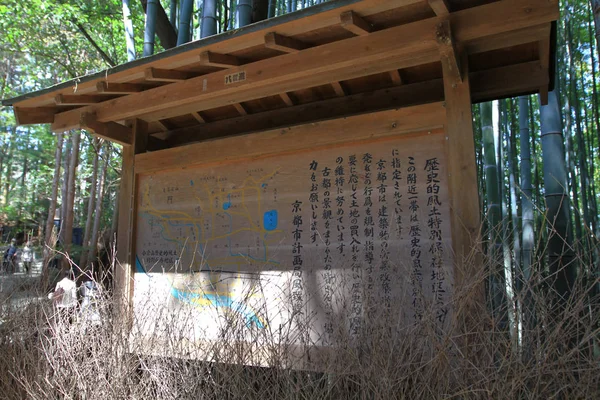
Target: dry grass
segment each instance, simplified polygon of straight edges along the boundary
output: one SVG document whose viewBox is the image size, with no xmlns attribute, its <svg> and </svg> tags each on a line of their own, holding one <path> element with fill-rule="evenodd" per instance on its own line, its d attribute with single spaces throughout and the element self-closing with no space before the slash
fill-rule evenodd
<svg viewBox="0 0 600 400">
<path fill-rule="evenodd" d="M 502 329 L 482 299 L 487 276 L 483 272 L 479 275 L 468 275 L 468 280 L 452 297 L 453 319 L 443 333 L 428 317 L 416 327 L 390 327 L 388 321 L 394 321 L 393 316 L 376 314 L 374 309 L 364 313 L 370 317 L 359 337 L 344 335 L 346 323 L 338 324 L 338 340 L 334 350 L 320 362 L 320 371 L 289 368 L 296 356 L 321 355 L 314 342 L 304 341 L 302 346 L 288 346 L 275 339 L 269 330 L 254 330 L 225 313 L 218 318 L 221 341 L 189 343 L 180 329 L 194 317 L 184 307 L 174 315 L 165 309 L 152 311 L 178 323 L 160 325 L 177 327 L 147 339 L 142 346 L 129 335 L 128 324 L 117 317 L 118 301 L 108 293 L 103 292 L 97 306 L 103 322 L 99 327 L 80 320 L 72 324 L 57 322 L 51 304 L 42 296 L 28 305 L 15 307 L 6 296 L 1 300 L 0 351 L 0 397 L 8 399 L 52 399 L 56 398 L 107 399 L 419 399 L 443 398 L 474 399 L 514 398 L 519 399 L 600 399 L 600 359 L 594 349 L 599 337 L 598 301 L 591 298 L 587 289 L 597 282 L 580 283 L 569 301 L 558 307 L 547 280 L 541 273 L 532 280 L 536 285 L 517 292 L 515 305 L 521 305 L 525 293 L 531 294 L 535 320 L 514 325 L 513 336 Z M 256 351 L 266 367 L 246 366 L 242 364 L 256 358 Z M 204 355 L 205 361 L 192 358 L 193 353 Z M 514 309 L 519 321 L 523 320 L 518 306 Z M 180 354 L 181 358 L 171 358 L 168 354 Z M 307 331 L 311 321 L 305 321 Z"/>
</svg>

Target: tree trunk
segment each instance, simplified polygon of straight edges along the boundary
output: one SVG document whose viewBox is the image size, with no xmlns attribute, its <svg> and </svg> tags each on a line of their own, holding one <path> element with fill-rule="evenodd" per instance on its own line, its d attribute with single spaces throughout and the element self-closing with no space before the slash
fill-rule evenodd
<svg viewBox="0 0 600 400">
<path fill-rule="evenodd" d="M 182 3 L 180 7 L 179 23 L 177 39 L 177 46 L 186 43 L 190 41 L 190 26 L 193 10 L 194 0 L 182 0 Z"/>
<path fill-rule="evenodd" d="M 493 107 L 491 102 L 481 103 L 482 138 L 484 149 L 485 175 L 487 202 L 488 232 L 489 244 L 488 248 L 489 252 L 490 268 L 490 292 L 489 296 L 491 300 L 492 310 L 494 314 L 500 323 L 500 328 L 504 331 L 508 326 L 507 303 L 505 289 L 506 285 L 505 278 L 504 269 L 501 256 L 502 246 L 501 235 L 502 223 L 502 213 L 501 211 L 498 174 L 498 165 L 496 161 L 496 149 L 493 124 Z"/>
<path fill-rule="evenodd" d="M 235 27 L 238 28 L 248 25 L 252 22 L 252 0 L 238 0 L 236 10 L 236 23 Z"/>
<path fill-rule="evenodd" d="M 600 0 L 591 0 L 591 5 L 594 18 L 595 28 L 596 47 L 598 52 L 599 58 L 600 56 Z"/>
<path fill-rule="evenodd" d="M 74 211 L 75 189 L 77 168 L 78 164 L 81 133 L 82 132 L 78 131 L 73 133 L 72 144 L 71 159 L 69 163 L 69 169 L 67 191 L 67 199 L 66 203 L 67 207 L 67 212 L 65 217 L 64 236 L 64 252 L 71 258 L 72 238 L 73 231 Z M 69 267 L 68 260 L 64 260 L 63 267 L 62 265 L 63 271 Z"/>
<path fill-rule="evenodd" d="M 252 23 L 258 22 L 264 20 L 268 18 L 269 4 L 269 0 L 252 0 Z"/>
<path fill-rule="evenodd" d="M 69 135 L 73 134 L 72 132 L 65 135 L 64 139 L 65 143 L 65 149 L 63 157 L 63 179 L 61 189 L 61 201 L 59 233 L 59 240 L 61 245 L 64 249 L 65 239 L 65 220 L 67 213 L 67 198 L 69 174 L 69 165 L 71 157 L 72 149 L 71 140 Z"/>
<path fill-rule="evenodd" d="M 563 309 L 572 294 L 577 276 L 577 269 L 572 249 L 572 239 L 570 226 L 570 217 L 569 213 L 570 201 L 566 191 L 567 185 L 567 177 L 562 130 L 557 95 L 553 90 L 549 95 L 548 105 L 541 107 L 541 127 L 545 196 L 547 207 L 546 223 L 548 228 L 548 251 L 550 275 L 550 282 L 558 297 L 553 308 L 555 315 Z"/>
<path fill-rule="evenodd" d="M 146 15 L 144 36 L 143 55 L 145 57 L 152 55 L 154 53 L 154 49 L 156 26 L 156 21 L 158 9 L 158 0 L 147 0 Z"/>
<path fill-rule="evenodd" d="M 133 22 L 131 17 L 130 0 L 122 0 L 123 22 L 124 26 L 125 38 L 126 42 L 127 60 L 131 61 L 136 59 L 135 40 Z"/>
<path fill-rule="evenodd" d="M 203 38 L 217 34 L 217 24 L 216 11 L 217 7 L 216 0 L 204 0 L 203 7 L 202 19 L 201 28 L 201 37 Z"/>
<path fill-rule="evenodd" d="M 110 144 L 107 144 L 106 150 L 105 152 L 106 156 L 99 180 L 99 186 L 98 186 L 94 220 L 93 228 L 92 232 L 91 245 L 89 249 L 89 262 L 93 264 L 96 262 L 98 243 L 98 239 L 100 231 L 100 224 L 102 212 L 102 206 L 104 195 L 104 188 L 106 179 L 106 175 L 109 162 L 108 154 L 110 154 Z"/>
<path fill-rule="evenodd" d="M 56 211 L 58 190 L 60 175 L 62 150 L 63 144 L 63 135 L 60 131 L 57 135 L 57 144 L 55 152 L 55 169 L 53 179 L 52 189 L 48 213 L 48 217 L 46 223 L 43 256 L 42 272 L 41 279 L 41 288 L 45 291 L 48 281 L 48 270 L 50 257 L 52 256 L 52 250 L 55 246 L 55 242 L 53 233 L 54 223 L 54 216 Z"/>
<path fill-rule="evenodd" d="M 96 195 L 96 191 L 98 171 L 98 165 L 100 150 L 100 140 L 96 137 L 94 137 L 92 146 L 95 153 L 93 161 L 93 166 L 89 196 L 85 229 L 83 244 L 79 265 L 82 270 L 86 270 L 88 253 L 90 244 L 90 237 L 92 228 L 94 205 Z"/>
</svg>

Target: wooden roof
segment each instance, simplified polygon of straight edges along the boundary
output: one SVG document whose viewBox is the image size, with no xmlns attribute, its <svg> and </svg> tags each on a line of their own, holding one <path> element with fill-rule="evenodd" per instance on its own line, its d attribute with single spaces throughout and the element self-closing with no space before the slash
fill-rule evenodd
<svg viewBox="0 0 600 400">
<path fill-rule="evenodd" d="M 540 92 L 543 99 L 553 81 L 554 21 L 559 17 L 558 0 L 336 0 L 186 44 L 161 53 L 2 102 L 13 107 L 19 124 L 51 123 L 53 131 L 86 128 L 105 138 L 122 143 L 132 143 L 131 122 L 136 119 L 146 121 L 150 149 L 166 148 L 206 139 L 358 113 L 443 100 L 441 60 L 457 61 L 456 54 L 467 54 L 473 102 Z"/>
</svg>

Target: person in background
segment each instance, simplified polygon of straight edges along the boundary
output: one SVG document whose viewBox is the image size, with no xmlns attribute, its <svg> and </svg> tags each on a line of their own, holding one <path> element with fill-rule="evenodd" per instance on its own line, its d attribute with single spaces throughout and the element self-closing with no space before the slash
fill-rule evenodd
<svg viewBox="0 0 600 400">
<path fill-rule="evenodd" d="M 5 270 L 9 273 L 14 273 L 15 269 L 17 254 L 18 249 L 16 245 L 16 239 L 12 238 L 10 247 L 5 251 L 4 256 L 3 265 Z"/>
<path fill-rule="evenodd" d="M 61 273 L 63 278 L 57 283 L 54 291 L 48 295 L 48 298 L 52 300 L 53 304 L 56 309 L 56 320 L 63 323 L 72 323 L 78 305 L 77 294 L 77 289 L 75 281 L 72 276 L 72 272 L 69 270 Z"/>
<path fill-rule="evenodd" d="M 27 242 L 24 247 L 21 254 L 21 257 L 23 264 L 24 269 L 26 274 L 30 273 L 33 260 L 34 257 L 33 250 L 31 247 L 31 243 Z"/>
</svg>

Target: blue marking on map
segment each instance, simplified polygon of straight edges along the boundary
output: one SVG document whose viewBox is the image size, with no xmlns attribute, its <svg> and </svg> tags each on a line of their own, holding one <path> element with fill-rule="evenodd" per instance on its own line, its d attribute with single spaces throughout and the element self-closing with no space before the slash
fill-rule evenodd
<svg viewBox="0 0 600 400">
<path fill-rule="evenodd" d="M 228 210 L 231 206 L 231 196 L 229 193 L 227 196 L 228 201 L 224 202 L 222 207 L 223 207 L 224 210 Z"/>
<path fill-rule="evenodd" d="M 147 273 L 142 264 L 138 256 L 136 254 L 135 271 L 137 273 L 142 273 L 147 274 Z"/>
<path fill-rule="evenodd" d="M 262 183 L 261 187 L 264 188 L 268 185 L 266 183 Z"/>
<path fill-rule="evenodd" d="M 212 306 L 228 308 L 237 313 L 241 314 L 244 318 L 247 327 L 250 327 L 254 324 L 257 328 L 261 329 L 265 328 L 265 326 L 253 310 L 248 306 L 242 302 L 233 299 L 229 296 L 223 295 L 202 293 L 204 294 L 183 291 L 172 287 L 171 294 L 176 299 L 189 304 L 194 305 L 195 300 L 202 299 L 208 300 Z"/>
<path fill-rule="evenodd" d="M 192 180 L 190 180 L 190 185 L 193 186 L 194 186 L 194 181 Z"/>
<path fill-rule="evenodd" d="M 263 222 L 264 229 L 268 231 L 272 231 L 276 229 L 278 224 L 278 214 L 277 210 L 271 210 L 264 213 Z"/>
</svg>

